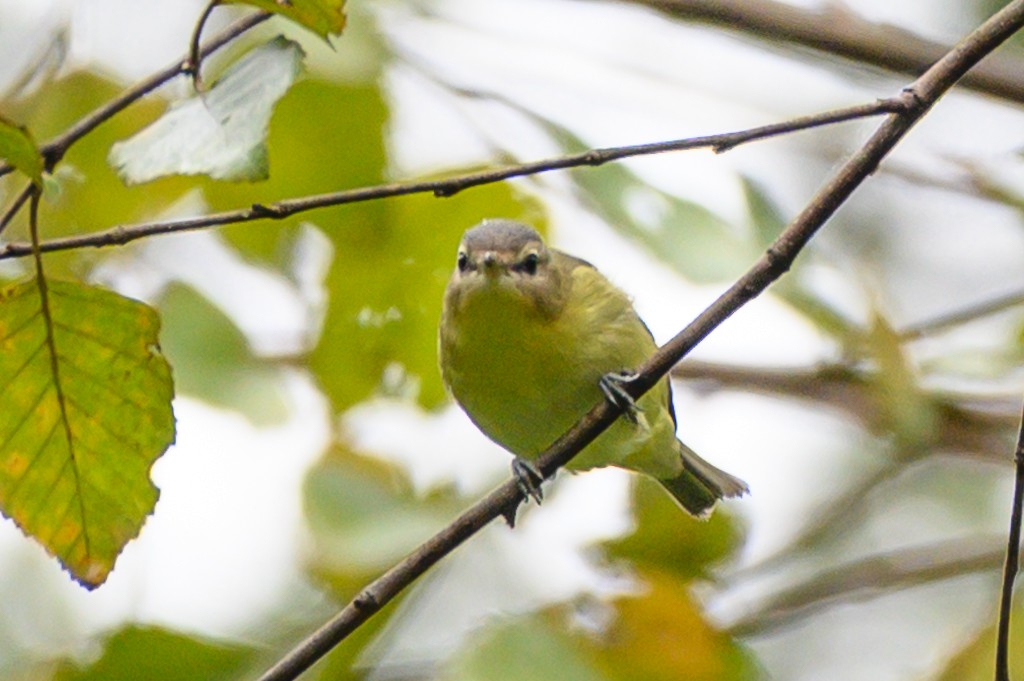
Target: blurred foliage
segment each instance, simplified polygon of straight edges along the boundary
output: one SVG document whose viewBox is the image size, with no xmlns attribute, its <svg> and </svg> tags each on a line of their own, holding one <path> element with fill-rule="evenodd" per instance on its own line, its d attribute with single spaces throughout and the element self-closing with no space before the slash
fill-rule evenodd
<svg viewBox="0 0 1024 681">
<path fill-rule="evenodd" d="M 997 678 L 995 671 L 996 627 L 993 625 L 984 629 L 946 662 L 940 674 L 936 676 L 936 681 L 990 681 Z M 1010 622 L 1008 667 L 1011 679 L 1020 677 L 1024 670 L 1024 630 L 1022 630 L 1024 610 L 1018 603 L 1013 609 Z"/>
<path fill-rule="evenodd" d="M 346 19 L 344 11 L 345 0 L 291 0 L 287 3 L 283 3 L 276 0 L 227 0 L 234 3 L 249 5 L 270 12 L 282 15 L 314 32 L 326 40 L 330 36 L 335 36 L 341 33 L 346 23 Z"/>
<path fill-rule="evenodd" d="M 438 677 L 443 681 L 506 681 L 560 679 L 575 681 L 735 681 L 759 678 L 759 670 L 751 654 L 706 622 L 700 606 L 691 596 L 686 582 L 680 582 L 675 575 L 641 571 L 642 586 L 640 594 L 621 597 L 614 602 L 614 618 L 608 627 L 598 630 L 569 624 L 561 608 L 511 620 L 498 619 L 468 642 Z M 586 621 L 586 612 L 576 616 Z"/>
<path fill-rule="evenodd" d="M 6 161 L 26 175 L 37 185 L 42 182 L 43 159 L 29 131 L 25 128 L 0 117 L 0 160 Z"/>
<path fill-rule="evenodd" d="M 707 521 L 698 520 L 682 513 L 672 499 L 650 478 L 634 475 L 633 506 L 636 522 L 633 532 L 626 537 L 608 544 L 609 555 L 626 560 L 631 564 L 672 575 L 680 581 L 708 577 L 712 567 L 730 557 L 741 544 L 741 537 L 736 527 L 736 522 L 727 512 L 717 511 Z"/>
<path fill-rule="evenodd" d="M 62 664 L 53 677 L 53 681 L 131 681 L 152 680 L 169 681 L 230 680 L 246 678 L 252 674 L 252 664 L 257 658 L 253 650 L 241 645 L 210 641 L 188 636 L 158 628 L 129 626 L 112 635 L 105 643 L 103 655 L 91 664 L 83 665 L 69 661 Z"/>
<path fill-rule="evenodd" d="M 175 283 L 166 288 L 157 304 L 164 326 L 160 338 L 163 351 L 174 370 L 175 387 L 178 394 L 190 395 L 219 406 L 236 410 L 257 424 L 279 423 L 288 416 L 288 407 L 280 377 L 281 369 L 254 355 L 245 336 L 230 319 L 207 299 L 190 287 Z"/>
</svg>

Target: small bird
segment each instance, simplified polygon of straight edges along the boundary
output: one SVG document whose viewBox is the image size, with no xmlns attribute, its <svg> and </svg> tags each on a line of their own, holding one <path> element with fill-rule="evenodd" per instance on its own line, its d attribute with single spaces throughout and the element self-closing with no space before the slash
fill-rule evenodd
<svg viewBox="0 0 1024 681">
<path fill-rule="evenodd" d="M 697 517 L 708 517 L 719 498 L 743 495 L 749 489 L 741 480 L 711 465 L 677 439 L 670 383 L 666 377 L 634 403 L 623 387 L 636 369 L 656 351 L 656 343 L 627 296 L 587 262 L 546 246 L 540 235 L 530 226 L 506 219 L 489 219 L 466 231 L 459 247 L 455 269 L 445 291 L 439 334 L 439 356 L 442 378 L 459 405 L 488 437 L 514 454 L 513 469 L 524 491 L 539 500 L 541 476 L 531 461 L 598 403 L 603 396 L 625 409 L 624 415 L 567 463 L 569 469 L 582 470 L 611 465 L 647 474 L 657 480 L 687 512 Z"/>
</svg>

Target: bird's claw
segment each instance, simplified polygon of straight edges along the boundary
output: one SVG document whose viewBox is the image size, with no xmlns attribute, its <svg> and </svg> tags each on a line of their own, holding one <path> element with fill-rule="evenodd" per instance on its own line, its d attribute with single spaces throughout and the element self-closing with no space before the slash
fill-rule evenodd
<svg viewBox="0 0 1024 681">
<path fill-rule="evenodd" d="M 639 415 L 642 410 L 636 403 L 634 399 L 625 388 L 627 384 L 635 380 L 638 376 L 635 372 L 627 371 L 611 372 L 603 375 L 599 381 L 599 385 L 607 400 L 613 405 L 622 410 L 624 416 L 630 421 L 635 424 L 639 423 Z"/>
<path fill-rule="evenodd" d="M 544 480 L 544 476 L 537 466 L 530 461 L 516 456 L 513 461 L 512 466 L 512 471 L 518 487 L 520 491 L 526 499 L 533 499 L 538 505 L 541 503 L 543 496 L 541 488 L 541 484 Z"/>
</svg>

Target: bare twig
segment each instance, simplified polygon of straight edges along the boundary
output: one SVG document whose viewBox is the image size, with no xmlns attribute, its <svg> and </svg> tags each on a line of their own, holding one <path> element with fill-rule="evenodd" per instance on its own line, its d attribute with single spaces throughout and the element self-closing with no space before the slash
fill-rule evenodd
<svg viewBox="0 0 1024 681">
<path fill-rule="evenodd" d="M 679 360 L 714 329 L 788 270 L 802 248 L 916 123 L 953 83 L 1024 24 L 1024 0 L 1014 0 L 962 41 L 900 96 L 904 103 L 899 113 L 890 114 L 868 142 L 838 170 L 753 267 L 684 329 L 660 349 L 638 371 L 637 377 L 627 388 L 635 399 L 655 385 Z M 510 479 L 360 592 L 338 614 L 260 677 L 261 681 L 291 681 L 318 660 L 434 564 L 495 518 L 512 514 L 523 498 L 514 480 Z M 620 411 L 608 402 L 599 403 L 537 460 L 538 469 L 548 478 L 619 417 Z"/>
<path fill-rule="evenodd" d="M 902 74 L 917 76 L 949 51 L 949 47 L 926 39 L 896 26 L 874 23 L 857 15 L 838 2 L 821 3 L 820 9 L 811 10 L 772 0 L 622 0 L 654 8 L 666 14 L 683 20 L 707 23 L 758 38 L 811 49 Z M 1024 103 L 1024 60 L 1012 55 L 996 55 L 977 66 L 960 81 L 960 85 L 981 93 L 1019 103 Z"/>
<path fill-rule="evenodd" d="M 923 546 L 905 548 L 863 558 L 814 575 L 795 586 L 775 594 L 769 601 L 730 625 L 727 631 L 736 636 L 764 635 L 774 629 L 841 602 L 862 601 L 882 596 L 891 590 L 933 582 L 978 572 L 998 569 L 1002 551 L 1002 537 L 994 535 L 979 537 L 974 536 L 943 541 Z"/>
<path fill-rule="evenodd" d="M 2 233 L 32 194 L 35 185 L 30 182 L 17 196 L 0 218 L 0 233 Z"/>
<path fill-rule="evenodd" d="M 295 214 L 319 208 L 419 193 L 431 193 L 439 197 L 448 197 L 468 188 L 560 169 L 584 166 L 596 166 L 624 158 L 683 150 L 708 149 L 724 151 L 748 142 L 855 119 L 903 111 L 912 103 L 908 97 L 900 96 L 735 132 L 638 145 L 596 149 L 574 154 L 455 176 L 446 179 L 381 185 L 284 200 L 269 204 L 255 204 L 247 208 L 182 219 L 115 227 L 104 231 L 46 241 L 41 244 L 43 252 L 81 248 L 121 245 L 143 237 L 267 219 L 283 219 Z M 33 250 L 28 243 L 11 243 L 0 248 L 0 259 L 28 256 Z"/>
<path fill-rule="evenodd" d="M 715 387 L 811 401 L 820 407 L 831 407 L 855 419 L 871 432 L 887 432 L 891 427 L 891 417 L 878 399 L 878 392 L 873 386 L 878 378 L 872 372 L 856 370 L 846 365 L 827 364 L 807 369 L 777 369 L 737 366 L 709 362 L 690 361 L 680 364 L 672 370 L 672 377 L 682 380 L 705 382 Z M 986 461 L 1004 461 L 1006 442 L 1011 440 L 1017 414 L 1008 412 L 1006 399 L 982 400 L 978 396 L 933 390 L 924 394 L 936 415 L 936 431 L 933 438 L 934 448 L 917 453 L 921 456 L 936 453 L 965 454 Z"/>
<path fill-rule="evenodd" d="M 1001 312 L 1010 308 L 1024 304 L 1024 290 L 1018 290 L 926 320 L 908 326 L 899 331 L 900 340 L 914 340 L 984 317 Z"/>
<path fill-rule="evenodd" d="M 1004 565 L 997 632 L 996 669 L 995 675 L 996 681 L 1009 681 L 1008 660 L 1009 630 L 1014 582 L 1019 568 L 1019 553 L 1022 518 L 1022 507 L 1024 507 L 1024 413 L 1022 413 L 1020 429 L 1015 454 L 1016 469 L 1013 502 Z"/>
<path fill-rule="evenodd" d="M 62 133 L 42 146 L 41 151 L 46 162 L 46 168 L 49 173 L 63 157 L 71 146 L 88 133 L 133 103 L 180 74 L 187 72 L 190 63 L 188 58 L 171 65 L 129 88 L 113 99 L 105 103 L 82 118 Z M 205 58 L 242 34 L 271 17 L 270 13 L 258 13 L 240 20 L 226 29 L 208 42 L 199 52 L 201 58 Z M 0 177 L 12 171 L 13 167 L 9 163 L 0 162 Z"/>
<path fill-rule="evenodd" d="M 223 0 L 211 0 L 207 4 L 196 23 L 191 37 L 188 58 L 182 69 L 183 73 L 191 76 L 194 88 L 197 92 L 203 90 L 203 85 L 201 77 L 201 67 L 203 56 L 200 47 L 200 40 L 203 29 L 214 9 L 221 4 Z"/>
</svg>

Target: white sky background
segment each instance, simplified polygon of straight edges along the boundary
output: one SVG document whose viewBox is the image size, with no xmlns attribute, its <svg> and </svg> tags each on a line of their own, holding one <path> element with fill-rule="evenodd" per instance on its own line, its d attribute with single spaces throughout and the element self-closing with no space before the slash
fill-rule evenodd
<svg viewBox="0 0 1024 681">
<path fill-rule="evenodd" d="M 19 647 L 83 651 L 96 633 L 125 621 L 155 622 L 220 636 L 249 636 L 246 625 L 296 596 L 312 607 L 324 607 L 302 581 L 304 539 L 299 482 L 328 439 L 330 416 L 309 380 L 297 372 L 283 377 L 295 405 L 291 420 L 276 429 L 257 429 L 240 417 L 185 398 L 176 400 L 179 442 L 153 470 L 162 498 L 140 539 L 128 546 L 108 584 L 92 594 L 81 590 L 7 520 L 0 528 L 0 632 L 18 631 Z M 889 95 L 903 79 L 865 76 L 852 83 L 843 73 L 800 63 L 703 28 L 680 27 L 633 8 L 559 0 L 444 0 L 427 4 L 438 18 L 411 13 L 403 2 L 378 3 L 389 40 L 429 71 L 458 85 L 495 90 L 568 127 L 595 147 L 721 132 Z M 922 189 L 879 175 L 853 197 L 844 223 L 894 234 L 896 274 L 870 256 L 844 259 L 847 269 L 818 261 L 820 280 L 846 308 L 863 317 L 874 298 L 899 322 L 907 323 L 1024 286 L 1024 238 L 1015 213 Z M 793 518 L 803 517 L 828 500 L 830 471 L 858 457 L 858 432 L 829 415 L 753 397 L 676 391 L 682 437 L 709 459 L 749 481 L 754 494 L 728 506 L 750 526 L 743 561 L 767 555 L 790 535 Z M 974 590 L 960 596 L 943 586 L 843 609 L 796 629 L 754 646 L 779 678 L 896 679 L 925 673 L 988 613 Z M 130 82 L 180 57 L 201 3 L 176 0 L 0 0 L 0 65 L 32 58 L 47 32 L 70 16 L 70 54 L 73 62 L 93 64 Z M 573 504 L 547 503 L 515 534 L 496 526 L 465 548 L 467 566 L 497 552 L 517 589 L 536 589 L 529 602 L 618 587 L 580 557 L 586 543 L 627 529 L 623 517 L 607 510 L 626 506 L 624 473 L 602 471 L 573 478 L 563 491 Z M 260 349 L 299 337 L 308 320 L 296 309 L 316 295 L 239 261 L 211 234 L 147 240 L 145 277 L 132 270 L 104 275 L 124 291 L 145 297 L 166 278 L 180 278 L 210 292 Z M 828 144 L 835 155 L 851 151 L 875 126 L 867 123 L 746 147 L 719 156 L 697 151 L 629 162 L 631 169 L 665 191 L 698 201 L 737 223 L 745 215 L 737 172 L 763 179 L 790 215 L 806 201 L 806 180 L 830 170 L 813 157 L 811 144 Z M 525 160 L 556 152 L 518 116 L 489 105 L 456 105 L 439 100 L 420 75 L 398 64 L 388 76 L 395 112 L 391 150 L 396 178 L 489 159 L 489 143 L 509 145 Z M 505 455 L 479 435 L 456 409 L 433 416 L 397 404 L 375 401 L 343 417 L 355 444 L 390 453 L 423 489 L 452 480 L 470 497 L 487 488 L 508 468 Z M 543 177 L 540 190 L 550 204 L 555 244 L 593 262 L 630 293 L 659 340 L 666 341 L 724 288 L 691 286 L 567 199 L 565 180 L 556 174 Z M 1005 167 L 1020 142 L 1021 112 L 968 95 L 949 95 L 898 149 L 900 164 L 941 174 L 955 173 L 948 159 L 962 156 Z M 766 296 L 741 311 L 703 344 L 694 356 L 752 364 L 795 365 L 830 357 L 834 349 L 779 303 Z M 909 26 L 944 41 L 959 36 L 942 23 L 957 0 L 848 0 L 847 6 L 871 19 Z M 400 623 L 376 652 L 400 661 L 428 653 L 426 624 L 413 616 Z M 429 627 L 457 633 L 477 621 L 481 612 L 468 607 Z M 816 242 L 822 253 L 845 254 L 851 242 L 827 228 Z M 746 593 L 714 603 L 724 619 L 741 610 Z M 485 608 L 512 607 L 504 590 L 477 596 Z M 440 574 L 419 599 L 442 593 L 457 569 Z M 993 532 L 1003 532 L 1003 499 L 993 501 Z M 888 224 L 873 223 L 866 207 L 882 201 Z M 280 311 L 267 325 L 266 300 L 277 299 Z M 314 64 L 338 57 L 312 48 Z M 842 647 L 822 636 L 843 628 Z M 970 348 L 985 341 L 969 334 L 959 342 Z M 558 574 L 549 592 L 536 588 Z"/>
</svg>

